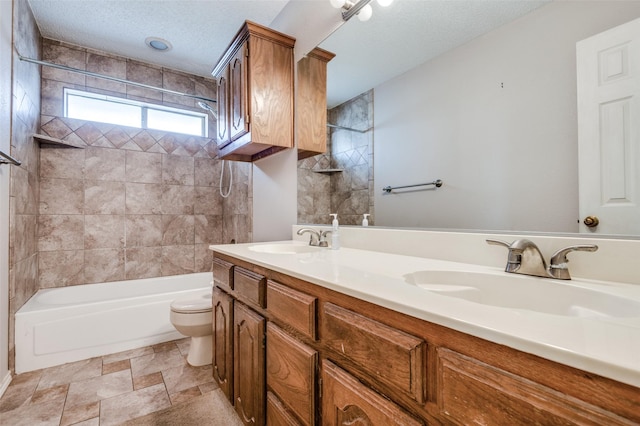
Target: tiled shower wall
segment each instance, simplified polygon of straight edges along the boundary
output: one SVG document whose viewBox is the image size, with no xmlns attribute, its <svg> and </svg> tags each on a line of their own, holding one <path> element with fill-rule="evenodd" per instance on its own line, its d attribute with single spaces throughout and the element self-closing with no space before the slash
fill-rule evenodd
<svg viewBox="0 0 640 426">
<path fill-rule="evenodd" d="M 364 213 L 370 213 L 369 224 L 373 226 L 375 219 L 374 211 L 373 152 L 373 90 L 370 90 L 328 111 L 328 119 L 329 123 L 353 129 L 369 130 L 363 133 L 333 128 L 328 130 L 328 146 L 327 153 L 302 160 L 298 162 L 298 224 L 331 224 L 330 213 L 338 213 L 341 225 L 361 225 Z M 329 173 L 321 173 L 327 169 L 338 169 L 343 170 Z"/>
<path fill-rule="evenodd" d="M 10 213 L 9 238 L 9 369 L 14 370 L 15 350 L 15 337 L 14 333 L 15 313 L 38 289 L 37 214 L 38 210 L 39 178 L 38 174 L 40 149 L 31 136 L 39 128 L 40 94 L 40 70 L 38 66 L 20 61 L 14 52 L 13 59 L 11 155 L 23 163 L 19 166 L 10 165 L 11 186 L 9 204 Z M 38 58 L 41 50 L 40 35 L 29 7 L 27 1 L 16 1 L 14 5 L 14 46 L 21 55 Z"/>
<path fill-rule="evenodd" d="M 233 189 L 229 198 L 221 197 L 219 191 L 221 163 L 216 157 L 217 149 L 213 139 L 63 118 L 63 89 L 67 87 L 201 111 L 193 99 L 43 66 L 41 133 L 85 147 L 74 148 L 42 144 L 40 172 L 41 183 L 38 224 L 39 287 L 52 287 L 211 271 L 211 255 L 208 244 L 251 241 L 251 165 L 234 163 Z M 215 98 L 215 81 L 79 47 L 49 40 L 43 40 L 43 60 L 185 93 Z M 215 134 L 215 121 L 210 117 L 211 134 Z M 229 184 L 227 169 L 223 185 Z"/>
</svg>

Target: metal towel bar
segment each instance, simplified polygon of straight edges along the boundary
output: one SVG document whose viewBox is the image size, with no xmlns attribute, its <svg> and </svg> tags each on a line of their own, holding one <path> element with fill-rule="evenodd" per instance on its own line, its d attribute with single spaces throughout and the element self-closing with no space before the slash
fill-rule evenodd
<svg viewBox="0 0 640 426">
<path fill-rule="evenodd" d="M 435 180 L 436 181 L 426 183 L 403 186 L 399 186 L 395 187 L 388 186 L 382 189 L 387 193 L 391 193 L 393 190 L 397 189 L 410 188 L 415 187 L 432 185 L 436 187 L 440 187 L 443 185 L 443 181 L 439 179 Z"/>
<path fill-rule="evenodd" d="M 20 164 L 22 163 L 9 155 L 4 153 L 5 152 L 0 151 L 0 157 L 4 157 L 0 159 L 0 164 L 12 164 L 18 166 L 22 165 Z"/>
</svg>

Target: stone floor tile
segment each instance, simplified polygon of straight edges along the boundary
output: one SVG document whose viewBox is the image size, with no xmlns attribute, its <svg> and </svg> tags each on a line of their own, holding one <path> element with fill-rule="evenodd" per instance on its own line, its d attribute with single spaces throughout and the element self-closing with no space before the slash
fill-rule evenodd
<svg viewBox="0 0 640 426">
<path fill-rule="evenodd" d="M 76 423 L 72 426 L 100 426 L 100 421 L 99 417 L 95 417 L 95 418 L 90 419 L 77 423 Z"/>
<path fill-rule="evenodd" d="M 59 386 L 53 387 L 40 390 L 36 390 L 33 394 L 31 400 L 32 403 L 40 403 L 52 401 L 56 401 L 63 406 L 68 392 L 69 384 L 65 384 Z"/>
<path fill-rule="evenodd" d="M 134 390 L 138 390 L 147 387 L 162 383 L 163 383 L 163 378 L 161 372 L 156 372 L 143 376 L 133 377 L 133 384 Z"/>
<path fill-rule="evenodd" d="M 217 384 L 215 380 L 213 380 L 213 381 L 202 384 L 198 386 L 202 394 L 205 394 L 216 390 L 219 389 L 219 385 Z"/>
<path fill-rule="evenodd" d="M 138 348 L 113 354 L 106 355 L 102 357 L 103 363 L 107 363 L 107 364 L 123 360 L 126 360 L 140 356 L 152 354 L 154 350 L 149 346 L 147 346 L 142 348 Z"/>
<path fill-rule="evenodd" d="M 129 420 L 169 407 L 171 404 L 169 397 L 163 384 L 156 385 L 110 398 L 101 401 L 100 420 L 100 426 L 107 426 L 116 425 Z"/>
<path fill-rule="evenodd" d="M 163 378 L 168 392 L 170 395 L 192 387 L 215 381 L 213 380 L 212 366 L 208 365 L 200 367 L 193 367 L 185 363 L 185 365 L 167 369 L 162 371 Z"/>
<path fill-rule="evenodd" d="M 58 426 L 62 415 L 62 404 L 57 400 L 37 404 L 33 403 L 24 404 L 13 410 L 0 413 L 0 425 L 23 426 L 32 426 L 36 425 L 43 426 Z"/>
<path fill-rule="evenodd" d="M 130 359 L 125 359 L 127 360 L 123 360 L 105 364 L 103 360 L 102 374 L 104 375 L 124 370 L 127 370 L 131 368 Z"/>
<path fill-rule="evenodd" d="M 152 345 L 152 348 L 155 353 L 160 352 L 173 350 L 177 348 L 175 341 L 171 341 L 169 342 L 165 342 L 154 345 Z"/>
<path fill-rule="evenodd" d="M 42 370 L 38 370 L 33 372 L 29 372 L 14 376 L 11 383 L 10 383 L 0 401 L 0 413 L 13 410 L 25 404 L 29 403 L 34 392 L 37 387 L 42 374 Z"/>
<path fill-rule="evenodd" d="M 191 338 L 184 338 L 186 339 L 182 339 L 175 342 L 178 348 L 183 356 L 187 356 L 190 348 Z"/>
<path fill-rule="evenodd" d="M 39 390 L 79 381 L 95 377 L 99 377 L 102 373 L 102 358 L 91 358 L 91 359 L 70 363 L 59 366 L 51 367 L 43 370 L 42 376 L 37 388 Z"/>
<path fill-rule="evenodd" d="M 65 407 L 66 408 L 87 404 L 130 392 L 133 390 L 131 374 L 129 370 L 121 371 L 77 382 L 71 383 L 69 390 Z"/>
<path fill-rule="evenodd" d="M 186 361 L 176 346 L 174 349 L 155 353 L 134 358 L 131 359 L 131 368 L 132 376 L 135 377 L 146 375 L 171 368 L 187 365 Z"/>
<path fill-rule="evenodd" d="M 176 405 L 190 400 L 195 397 L 201 396 L 202 394 L 199 387 L 195 386 L 169 395 L 170 400 L 172 405 Z"/>
<path fill-rule="evenodd" d="M 85 405 L 81 405 L 66 408 L 63 412 L 60 426 L 74 425 L 78 423 L 94 419 L 99 419 L 100 409 L 100 402 L 96 401 Z"/>
</svg>

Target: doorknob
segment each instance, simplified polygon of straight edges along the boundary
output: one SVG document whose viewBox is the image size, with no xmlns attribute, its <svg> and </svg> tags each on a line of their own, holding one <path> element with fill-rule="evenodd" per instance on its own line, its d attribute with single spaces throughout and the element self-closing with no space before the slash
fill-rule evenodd
<svg viewBox="0 0 640 426">
<path fill-rule="evenodd" d="M 585 225 L 590 228 L 592 228 L 597 227 L 599 223 L 599 219 L 595 216 L 587 216 L 583 221 L 584 225 Z"/>
</svg>

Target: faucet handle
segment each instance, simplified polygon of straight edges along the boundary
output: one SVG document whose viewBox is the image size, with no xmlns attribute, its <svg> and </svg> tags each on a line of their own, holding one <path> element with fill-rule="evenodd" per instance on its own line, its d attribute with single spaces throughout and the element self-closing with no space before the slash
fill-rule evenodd
<svg viewBox="0 0 640 426">
<path fill-rule="evenodd" d="M 567 254 L 573 251 L 583 251 L 594 252 L 598 250 L 598 245 L 574 245 L 559 250 L 554 253 L 551 258 L 549 268 L 549 272 L 554 278 L 567 280 L 571 279 L 568 268 L 568 263 Z"/>
<path fill-rule="evenodd" d="M 491 245 L 500 245 L 505 247 L 509 249 L 511 248 L 511 244 L 501 240 L 490 239 L 486 239 L 486 242 Z"/>
</svg>

